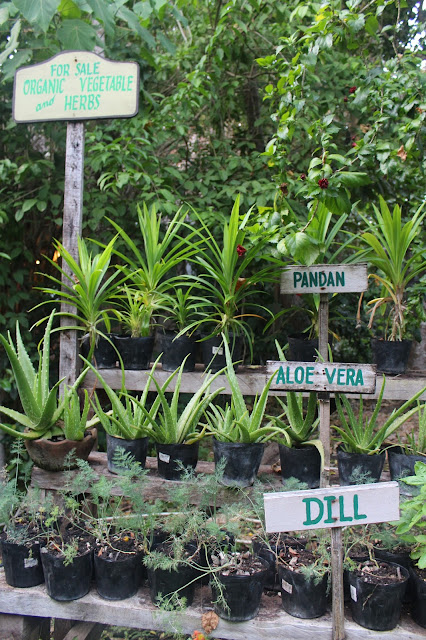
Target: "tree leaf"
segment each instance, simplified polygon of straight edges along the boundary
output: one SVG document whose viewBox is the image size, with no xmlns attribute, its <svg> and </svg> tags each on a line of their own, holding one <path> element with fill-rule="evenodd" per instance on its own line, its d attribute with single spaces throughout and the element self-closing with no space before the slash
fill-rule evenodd
<svg viewBox="0 0 426 640">
<path fill-rule="evenodd" d="M 97 19 L 101 21 L 104 26 L 106 34 L 111 38 L 114 34 L 114 26 L 115 28 L 114 16 L 112 10 L 113 5 L 103 0 L 87 0 L 87 2 L 92 9 L 94 14 Z"/>
<path fill-rule="evenodd" d="M 57 32 L 57 37 L 65 49 L 72 50 L 83 50 L 92 51 L 96 40 L 96 33 L 95 29 L 84 21 L 75 19 L 76 20 L 66 20 Z"/>
<path fill-rule="evenodd" d="M 56 12 L 58 5 L 58 0 L 14 0 L 14 4 L 21 12 L 28 22 L 41 28 L 45 32 L 46 32 L 53 17 Z"/>
</svg>

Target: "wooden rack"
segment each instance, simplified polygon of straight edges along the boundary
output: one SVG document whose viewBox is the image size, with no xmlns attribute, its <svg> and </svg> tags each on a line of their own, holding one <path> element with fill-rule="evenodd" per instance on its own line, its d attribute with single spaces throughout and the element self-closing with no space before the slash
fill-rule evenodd
<svg viewBox="0 0 426 640">
<path fill-rule="evenodd" d="M 387 376 L 384 396 L 385 400 L 407 400 L 426 385 L 426 372 L 414 371 L 400 376 Z M 240 366 L 237 373 L 237 377 L 242 393 L 247 396 L 254 396 L 261 393 L 267 379 L 265 366 Z M 181 387 L 181 393 L 193 393 L 198 389 L 205 374 L 202 365 L 196 365 L 196 371 L 182 374 Z M 150 371 L 146 370 L 139 371 L 125 370 L 125 385 L 127 390 L 142 391 L 146 386 Z M 109 386 L 115 389 L 121 388 L 122 379 L 121 370 L 117 369 L 101 369 L 100 373 Z M 225 376 L 219 376 L 212 382 L 211 391 L 224 386 L 223 394 L 231 394 L 227 380 Z M 102 388 L 94 372 L 89 371 L 83 383 L 87 389 Z M 170 372 L 163 371 L 159 364 L 154 375 L 160 386 L 170 376 Z M 377 375 L 376 392 L 364 397 L 371 399 L 377 398 L 380 391 L 383 379 L 383 375 Z M 269 395 L 283 396 L 286 392 L 278 390 L 270 390 Z M 170 383 L 169 390 L 173 391 L 175 387 L 175 378 Z M 151 381 L 150 390 L 156 391 L 155 384 Z M 426 392 L 421 396 L 421 400 L 426 400 Z M 350 396 L 357 398 L 356 393 Z"/>
<path fill-rule="evenodd" d="M 104 625 L 124 626 L 129 628 L 157 630 L 172 633 L 178 632 L 191 635 L 195 629 L 202 631 L 201 620 L 202 614 L 212 609 L 209 586 L 196 589 L 194 605 L 181 612 L 163 612 L 152 605 L 147 587 L 142 587 L 134 597 L 120 601 L 107 601 L 98 596 L 94 588 L 85 596 L 79 600 L 68 602 L 59 602 L 51 599 L 47 594 L 43 585 L 25 589 L 13 588 L 6 585 L 2 569 L 0 575 L 0 611 L 13 614 L 19 613 L 31 620 L 37 617 L 71 620 L 84 623 L 62 638 L 66 640 L 88 638 L 94 627 L 93 623 L 99 623 L 95 631 L 100 632 Z M 331 618 L 329 614 L 314 620 L 306 620 L 298 619 L 287 614 L 281 608 L 280 596 L 263 594 L 259 616 L 247 622 L 235 623 L 220 620 L 217 629 L 211 633 L 211 637 L 226 640 L 308 640 L 329 640 L 331 636 Z M 359 626 L 351 620 L 349 612 L 346 612 L 346 640 L 419 640 L 424 637 L 424 630 L 411 621 L 407 615 L 394 630 L 385 632 L 370 631 Z M 10 640 L 10 636 L 3 635 L 1 629 L 2 617 L 0 613 L 0 640 Z M 32 640 L 31 635 L 25 635 L 24 640 Z M 38 640 L 39 635 L 35 635 L 33 640 Z"/>
</svg>

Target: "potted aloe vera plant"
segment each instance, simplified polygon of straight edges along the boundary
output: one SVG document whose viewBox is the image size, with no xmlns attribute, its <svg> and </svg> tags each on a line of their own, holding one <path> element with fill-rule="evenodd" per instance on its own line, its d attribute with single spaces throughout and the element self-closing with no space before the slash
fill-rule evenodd
<svg viewBox="0 0 426 640">
<path fill-rule="evenodd" d="M 263 426 L 269 390 L 273 377 L 268 380 L 259 397 L 255 398 L 250 408 L 240 388 L 233 364 L 230 348 L 226 340 L 224 340 L 225 355 L 227 363 L 225 373 L 231 392 L 230 403 L 225 404 L 225 408 L 212 404 L 206 413 L 208 430 L 214 437 L 214 457 L 216 465 L 224 458 L 225 464 L 221 482 L 227 486 L 236 486 L 240 487 L 249 486 L 253 483 L 259 468 L 264 448 L 264 443 L 279 434 L 279 429 L 270 423 Z"/>
<path fill-rule="evenodd" d="M 106 433 L 107 443 L 107 462 L 108 470 L 113 473 L 120 473 L 121 469 L 115 462 L 115 453 L 118 448 L 131 455 L 144 469 L 148 447 L 148 430 L 151 420 L 155 420 L 160 403 L 160 398 L 158 394 L 148 411 L 148 400 L 149 384 L 147 384 L 139 397 L 132 396 L 127 393 L 123 383 L 122 387 L 118 392 L 112 389 L 104 379 L 101 373 L 86 361 L 100 382 L 111 404 L 111 409 L 105 412 L 96 393 L 94 396 L 93 403 L 94 410 L 99 421 Z M 156 359 L 151 370 L 151 375 L 154 374 L 159 358 Z M 162 390 L 166 389 L 171 378 L 164 383 Z"/>
<path fill-rule="evenodd" d="M 160 476 L 170 480 L 179 480 L 182 476 L 184 468 L 195 469 L 198 459 L 198 443 L 205 435 L 207 426 L 201 427 L 201 419 L 216 397 L 225 388 L 216 386 L 215 390 L 210 390 L 211 384 L 218 376 L 220 372 L 212 375 L 208 374 L 182 410 L 179 405 L 180 393 L 185 360 L 180 367 L 171 374 L 166 384 L 161 387 L 154 376 L 150 376 L 155 385 L 160 405 L 157 412 L 143 410 L 147 418 L 146 432 L 155 441 L 157 450 L 158 469 Z M 166 393 L 167 387 L 176 375 L 175 386 L 171 399 L 167 398 Z"/>
<path fill-rule="evenodd" d="M 336 406 L 340 421 L 340 426 L 333 426 L 341 442 L 337 452 L 340 484 L 358 484 L 364 482 L 379 482 L 385 458 L 386 451 L 381 448 L 391 434 L 395 433 L 401 426 L 405 422 L 419 411 L 419 405 L 409 408 L 425 391 L 426 387 L 420 390 L 398 408 L 394 410 L 381 426 L 379 426 L 378 419 L 382 403 L 386 380 L 384 375 L 382 386 L 373 413 L 369 419 L 364 414 L 363 397 L 360 395 L 358 414 L 356 416 L 347 396 L 340 394 L 336 394 Z"/>
<path fill-rule="evenodd" d="M 281 414 L 277 416 L 268 415 L 268 418 L 277 429 L 276 439 L 279 446 L 282 481 L 285 485 L 290 478 L 294 478 L 298 481 L 307 484 L 309 488 L 315 488 L 320 485 L 321 461 L 323 457 L 323 447 L 320 439 L 314 437 L 318 432 L 319 418 L 317 408 L 317 398 L 315 393 L 310 393 L 307 403 L 304 399 L 302 393 L 287 391 L 285 402 L 278 397 L 276 399 L 282 410 Z M 285 361 L 285 354 L 276 340 L 276 346 L 280 360 Z"/>
<path fill-rule="evenodd" d="M 66 456 L 73 451 L 74 465 L 77 458 L 87 458 L 95 443 L 97 434 L 94 425 L 98 422 L 97 418 L 88 421 L 88 399 L 86 393 L 84 409 L 81 413 L 76 389 L 86 374 L 86 370 L 82 372 L 70 389 L 65 389 L 64 394 L 58 398 L 58 389 L 61 381 L 57 381 L 50 389 L 50 338 L 55 312 L 52 311 L 45 329 L 42 349 L 38 356 L 39 362 L 36 370 L 23 343 L 18 322 L 16 329 L 16 347 L 10 333 L 7 339 L 0 334 L 0 341 L 8 356 L 16 382 L 18 392 L 22 407 L 22 412 L 0 406 L 0 412 L 22 427 L 23 430 L 0 422 L 0 428 L 11 436 L 24 439 L 29 455 L 37 465 L 50 471 L 63 470 Z"/>
</svg>

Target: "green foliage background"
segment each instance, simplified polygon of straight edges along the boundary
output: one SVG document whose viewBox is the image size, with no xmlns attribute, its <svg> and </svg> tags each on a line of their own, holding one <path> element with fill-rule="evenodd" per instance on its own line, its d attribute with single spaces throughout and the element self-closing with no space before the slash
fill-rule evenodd
<svg viewBox="0 0 426 640">
<path fill-rule="evenodd" d="M 0 2 L 0 192 L 0 331 L 13 327 L 17 317 L 26 328 L 37 318 L 27 312 L 38 300 L 32 287 L 41 283 L 39 272 L 50 270 L 45 256 L 52 257 L 52 239 L 61 237 L 66 133 L 65 123 L 15 124 L 11 118 L 13 75 L 19 66 L 38 63 L 65 49 L 102 50 L 110 60 L 137 60 L 142 71 L 139 116 L 129 120 L 91 121 L 86 124 L 84 234 L 108 241 L 111 237 L 110 216 L 131 234 L 136 224 L 136 203 L 159 201 L 164 214 L 172 214 L 184 202 L 194 207 L 213 230 L 230 213 L 235 195 L 240 192 L 243 206 L 257 205 L 260 226 L 277 229 L 270 251 L 279 256 L 285 237 L 306 243 L 306 236 L 297 235 L 314 214 L 318 201 L 334 214 L 348 214 L 344 229 L 356 232 L 361 228 L 357 209 L 366 214 L 381 193 L 390 205 L 399 202 L 407 216 L 424 198 L 425 172 L 424 148 L 425 126 L 424 8 L 414 0 L 333 0 L 329 2 L 262 0 L 46 0 L 39 4 L 29 0 Z M 269 290 L 270 306 L 276 309 L 281 303 L 276 290 Z M 319 179 L 328 179 L 328 189 L 318 186 Z M 353 319 L 354 309 L 348 304 L 347 312 Z"/>
</svg>

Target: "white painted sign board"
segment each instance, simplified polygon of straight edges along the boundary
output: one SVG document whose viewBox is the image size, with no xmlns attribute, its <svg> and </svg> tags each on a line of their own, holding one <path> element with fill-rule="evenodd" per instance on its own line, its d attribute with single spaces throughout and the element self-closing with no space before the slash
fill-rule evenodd
<svg viewBox="0 0 426 640">
<path fill-rule="evenodd" d="M 138 113 L 139 85 L 139 65 L 135 62 L 119 62 L 106 59 L 94 53 L 85 51 L 67 51 L 59 54 L 41 63 L 19 68 L 15 74 L 13 96 L 13 118 L 17 123 L 38 121 L 79 120 L 125 117 L 132 117 Z"/>
<path fill-rule="evenodd" d="M 267 533 L 278 532 L 299 531 L 318 528 L 332 528 L 382 522 L 395 521 L 399 520 L 399 486 L 397 482 L 378 483 L 300 491 L 270 493 L 264 494 L 264 504 L 266 529 Z"/>
<path fill-rule="evenodd" d="M 282 294 L 325 293 L 337 293 L 360 292 L 367 290 L 368 286 L 367 263 L 360 263 L 352 265 L 341 264 L 337 265 L 315 265 L 308 267 L 297 265 L 290 266 L 283 271 L 281 275 L 281 285 L 280 290 Z"/>
<path fill-rule="evenodd" d="M 374 393 L 376 384 L 376 365 L 320 362 L 267 361 L 266 365 L 267 371 L 267 380 L 276 373 L 270 388 L 276 390 L 307 391 L 323 391 L 347 393 Z"/>
</svg>

